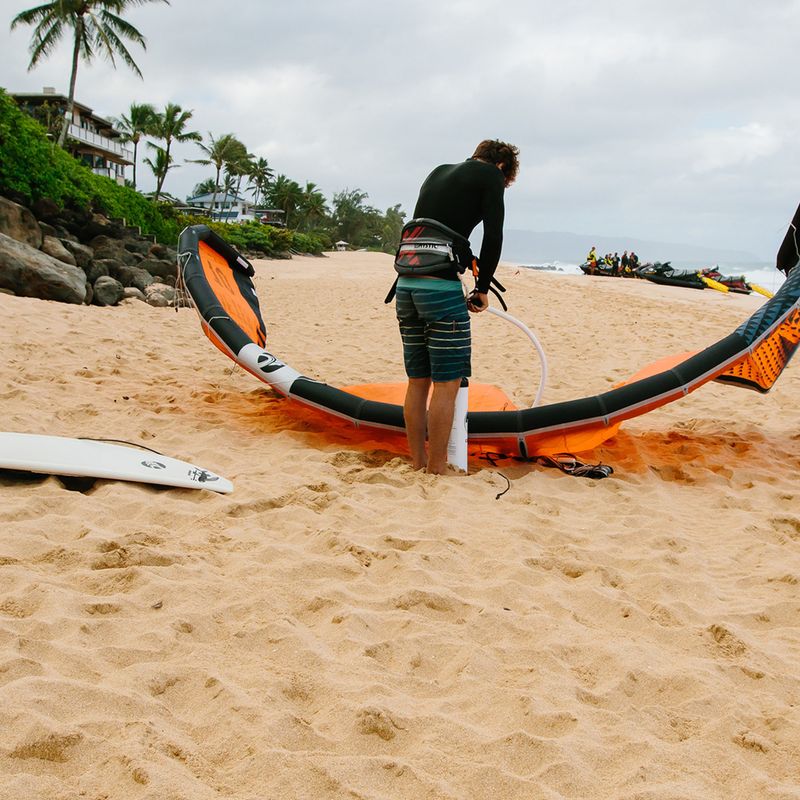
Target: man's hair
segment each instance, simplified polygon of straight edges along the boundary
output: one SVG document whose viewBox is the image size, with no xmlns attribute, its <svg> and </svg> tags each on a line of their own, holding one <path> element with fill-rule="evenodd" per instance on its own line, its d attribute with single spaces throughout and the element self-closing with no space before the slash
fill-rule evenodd
<svg viewBox="0 0 800 800">
<path fill-rule="evenodd" d="M 506 187 L 510 186 L 516 178 L 519 168 L 519 147 L 497 140 L 483 140 L 476 148 L 472 158 L 476 158 L 496 165 L 501 163 Z"/>
</svg>

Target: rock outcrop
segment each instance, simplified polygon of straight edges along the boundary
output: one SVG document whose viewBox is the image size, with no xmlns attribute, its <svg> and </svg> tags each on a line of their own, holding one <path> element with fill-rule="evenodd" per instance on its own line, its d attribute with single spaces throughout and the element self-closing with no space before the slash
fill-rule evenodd
<svg viewBox="0 0 800 800">
<path fill-rule="evenodd" d="M 153 283 L 146 287 L 144 291 L 148 304 L 158 307 L 168 307 L 173 305 L 176 294 L 175 289 L 167 285 L 160 283 Z"/>
<path fill-rule="evenodd" d="M 167 306 L 175 302 L 176 249 L 158 243 L 122 223 L 88 211 L 61 209 L 49 200 L 40 200 L 30 210 L 8 199 L 0 198 L 0 292 L 74 303 L 117 304 L 124 298 L 137 298 L 155 306 Z"/>
<path fill-rule="evenodd" d="M 87 278 L 85 272 L 77 266 L 65 263 L 10 236 L 0 233 L 0 287 L 11 290 L 15 295 L 79 304 L 84 304 L 87 294 Z"/>
<path fill-rule="evenodd" d="M 42 231 L 37 220 L 31 211 L 24 207 L 0 196 L 0 233 L 36 249 L 41 247 L 43 240 Z"/>
<path fill-rule="evenodd" d="M 74 256 L 57 237 L 45 235 L 41 247 L 41 251 L 62 262 L 77 266 L 77 263 Z"/>
<path fill-rule="evenodd" d="M 108 306 L 115 305 L 124 297 L 124 288 L 120 282 L 109 276 L 99 276 L 93 285 L 93 303 L 102 306 Z"/>
</svg>

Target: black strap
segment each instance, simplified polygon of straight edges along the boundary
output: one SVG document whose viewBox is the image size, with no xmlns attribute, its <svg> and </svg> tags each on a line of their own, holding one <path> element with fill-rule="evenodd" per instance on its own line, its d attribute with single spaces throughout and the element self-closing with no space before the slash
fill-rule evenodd
<svg viewBox="0 0 800 800">
<path fill-rule="evenodd" d="M 395 296 L 396 292 L 397 285 L 399 278 L 399 274 L 395 279 L 390 289 L 385 298 L 384 303 L 387 304 L 391 303 Z"/>
<path fill-rule="evenodd" d="M 508 310 L 506 303 L 501 295 L 494 286 L 490 286 L 489 289 L 497 298 L 501 305 L 504 311 Z M 502 291 L 506 291 L 503 288 Z"/>
</svg>

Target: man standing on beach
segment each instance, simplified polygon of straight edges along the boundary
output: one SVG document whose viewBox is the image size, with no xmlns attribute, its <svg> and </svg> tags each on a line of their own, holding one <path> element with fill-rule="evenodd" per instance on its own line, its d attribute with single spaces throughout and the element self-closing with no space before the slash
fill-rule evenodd
<svg viewBox="0 0 800 800">
<path fill-rule="evenodd" d="M 478 224 L 483 222 L 483 236 L 476 287 L 465 300 L 459 275 L 451 267 L 440 274 L 398 277 L 396 291 L 396 311 L 403 343 L 405 368 L 409 380 L 404 406 L 404 417 L 413 466 L 433 474 L 444 474 L 446 470 L 448 440 L 453 421 L 456 396 L 462 379 L 471 376 L 471 337 L 469 312 L 478 313 L 488 308 L 488 290 L 499 260 L 502 246 L 504 214 L 504 190 L 514 182 L 518 171 L 518 147 L 496 140 L 483 140 L 471 158 L 461 163 L 442 165 L 433 170 L 422 185 L 413 217 L 435 220 L 467 239 Z M 432 382 L 433 388 L 429 409 L 427 400 Z M 429 446 L 426 453 L 426 431 Z"/>
</svg>

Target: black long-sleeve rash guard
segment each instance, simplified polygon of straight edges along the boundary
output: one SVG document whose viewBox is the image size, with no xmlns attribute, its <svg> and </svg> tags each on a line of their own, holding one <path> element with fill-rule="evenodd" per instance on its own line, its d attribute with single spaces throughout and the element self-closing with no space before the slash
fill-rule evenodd
<svg viewBox="0 0 800 800">
<path fill-rule="evenodd" d="M 498 264 L 502 248 L 504 213 L 504 192 L 505 186 L 503 173 L 494 165 L 473 158 L 460 163 L 442 165 L 433 170 L 422 185 L 414 213 L 415 218 L 423 217 L 437 220 L 455 231 L 468 238 L 479 222 L 483 222 L 483 238 L 479 260 L 480 267 L 477 289 L 483 293 L 488 292 L 491 280 Z"/>
<path fill-rule="evenodd" d="M 777 269 L 782 271 L 788 276 L 790 270 L 797 264 L 800 257 L 800 252 L 797 247 L 800 240 L 800 205 L 799 205 L 791 222 L 777 254 L 776 261 L 776 265 Z"/>
</svg>

